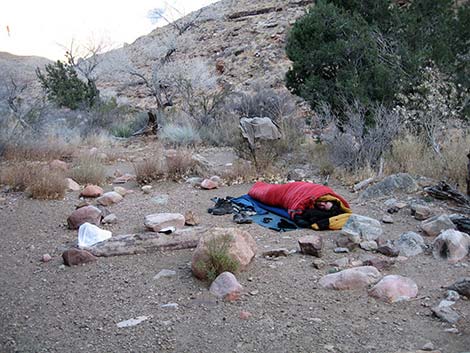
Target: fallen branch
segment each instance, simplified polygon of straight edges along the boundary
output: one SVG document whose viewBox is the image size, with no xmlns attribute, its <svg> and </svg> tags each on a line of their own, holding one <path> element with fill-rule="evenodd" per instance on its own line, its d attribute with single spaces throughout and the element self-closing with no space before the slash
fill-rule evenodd
<svg viewBox="0 0 470 353">
<path fill-rule="evenodd" d="M 161 251 L 167 251 L 194 248 L 198 245 L 199 239 L 206 229 L 200 227 L 190 229 L 178 230 L 174 233 L 168 235 L 161 233 L 150 232 L 135 234 L 131 234 L 115 236 L 109 239 L 84 249 L 94 254 L 92 255 L 107 257 L 111 256 L 139 254 Z"/>
<path fill-rule="evenodd" d="M 462 207 L 470 209 L 470 198 L 465 195 L 444 181 L 440 181 L 436 186 L 425 187 L 424 189 L 429 195 L 438 199 L 448 200 L 452 200 L 458 204 Z"/>
</svg>

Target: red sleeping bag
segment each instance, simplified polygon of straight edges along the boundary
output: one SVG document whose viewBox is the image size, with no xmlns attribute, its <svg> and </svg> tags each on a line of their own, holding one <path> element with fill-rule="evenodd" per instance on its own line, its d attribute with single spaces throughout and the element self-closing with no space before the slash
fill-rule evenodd
<svg viewBox="0 0 470 353">
<path fill-rule="evenodd" d="M 247 194 L 257 200 L 268 205 L 286 209 L 291 217 L 292 219 L 295 214 L 301 214 L 305 209 L 313 207 L 317 199 L 326 195 L 330 195 L 337 199 L 348 209 L 349 205 L 345 199 L 336 193 L 330 188 L 323 185 L 306 182 L 295 182 L 284 184 L 269 184 L 262 182 L 256 182 Z"/>
</svg>

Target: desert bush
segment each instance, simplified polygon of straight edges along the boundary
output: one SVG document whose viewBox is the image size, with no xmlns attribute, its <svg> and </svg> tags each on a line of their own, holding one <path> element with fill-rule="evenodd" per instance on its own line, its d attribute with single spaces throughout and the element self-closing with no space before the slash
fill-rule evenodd
<svg viewBox="0 0 470 353">
<path fill-rule="evenodd" d="M 0 171 L 0 184 L 7 185 L 14 190 L 19 191 L 24 191 L 29 184 L 32 176 L 31 173 L 31 164 L 24 161 L 20 161 L 10 165 L 3 165 Z"/>
<path fill-rule="evenodd" d="M 329 102 L 336 113 L 343 113 L 344 108 L 356 101 L 360 101 L 364 106 L 380 103 L 391 109 L 395 104 L 397 94 L 412 92 L 420 78 L 420 69 L 432 61 L 456 82 L 460 83 L 460 90 L 467 94 L 470 84 L 468 78 L 468 48 L 470 8 L 468 2 L 456 2 L 452 0 L 444 0 L 437 3 L 426 0 L 409 1 L 405 7 L 387 0 L 367 1 L 351 0 L 320 1 L 310 8 L 307 14 L 296 22 L 288 36 L 286 51 L 293 64 L 286 77 L 287 86 L 296 94 L 307 100 L 314 109 L 322 101 Z"/>
<path fill-rule="evenodd" d="M 106 170 L 101 160 L 97 156 L 92 154 L 93 155 L 83 155 L 76 161 L 71 169 L 70 173 L 70 177 L 77 182 L 81 184 L 90 184 L 101 185 L 105 182 L 106 178 Z"/>
<path fill-rule="evenodd" d="M 165 125 L 159 133 L 159 136 L 162 141 L 169 144 L 173 146 L 194 146 L 200 142 L 200 137 L 198 133 L 191 124 L 187 123 L 179 124 L 175 124 L 171 123 Z"/>
<path fill-rule="evenodd" d="M 352 171 L 358 170 L 367 166 L 377 168 L 380 160 L 385 153 L 389 151 L 392 142 L 399 132 L 400 124 L 400 117 L 398 113 L 387 109 L 383 106 L 375 106 L 373 114 L 373 123 L 368 123 L 368 117 L 369 111 L 362 105 L 356 102 L 354 105 L 349 105 L 345 113 L 346 119 L 342 120 L 337 115 L 329 113 L 327 114 L 332 120 L 329 127 L 322 137 L 323 141 L 328 147 L 328 152 L 332 163 L 336 166 Z"/>
<path fill-rule="evenodd" d="M 179 148 L 181 149 L 176 150 L 174 154 L 167 155 L 166 160 L 166 164 L 167 176 L 171 179 L 176 181 L 187 175 L 193 171 L 196 167 L 196 163 L 192 157 L 192 151 L 188 149 L 183 149 Z"/>
<path fill-rule="evenodd" d="M 442 145 L 442 151 L 441 156 L 437 155 L 424 139 L 409 133 L 393 141 L 392 150 L 386 160 L 386 173 L 390 174 L 401 172 L 407 172 L 416 175 L 420 175 L 440 180 L 445 180 L 453 184 L 458 185 L 464 190 L 466 174 L 467 172 L 466 167 L 468 160 L 466 156 L 467 151 L 461 146 L 470 146 L 470 136 L 467 130 L 467 133 L 458 134 L 452 138 L 448 136 L 444 137 L 445 141 Z"/>
<path fill-rule="evenodd" d="M 32 198 L 39 199 L 60 199 L 64 197 L 67 185 L 64 173 L 59 170 L 52 170 L 46 165 L 34 162 L 34 163 L 23 161 L 12 164 L 3 166 L 0 171 L 0 184 L 7 185 L 16 191 L 28 191 Z"/>
<path fill-rule="evenodd" d="M 236 273 L 239 268 L 239 263 L 230 256 L 229 252 L 229 247 L 232 240 L 231 236 L 227 234 L 227 235 L 212 238 L 207 241 L 208 258 L 208 262 L 199 262 L 196 266 L 202 271 L 207 272 L 207 277 L 210 282 L 213 282 L 220 273 L 227 272 Z"/>
<path fill-rule="evenodd" d="M 260 87 L 255 87 L 254 93 L 239 92 L 234 94 L 231 100 L 230 107 L 237 113 L 239 117 L 245 117 L 249 118 L 260 117 L 268 117 L 277 122 L 283 119 L 293 116 L 296 111 L 295 103 L 291 95 L 283 91 L 279 92 L 271 89 Z"/>
<path fill-rule="evenodd" d="M 231 166 L 225 169 L 221 174 L 222 179 L 230 184 L 253 182 L 255 179 L 256 181 L 257 173 L 256 169 L 251 162 L 241 159 L 236 159 Z"/>
<path fill-rule="evenodd" d="M 47 167 L 40 167 L 33 171 L 33 178 L 30 179 L 28 183 L 27 190 L 30 194 L 32 198 L 37 199 L 62 199 L 65 195 L 67 185 L 64 173 L 58 170 L 51 170 Z"/>
<path fill-rule="evenodd" d="M 44 136 L 35 140 L 31 137 L 13 141 L 9 140 L 3 142 L 3 157 L 5 160 L 26 161 L 49 161 L 55 159 L 67 160 L 71 158 L 74 150 L 74 146 L 66 141 L 60 138 Z"/>
<path fill-rule="evenodd" d="M 207 146 L 234 146 L 238 141 L 239 136 L 240 132 L 239 123 L 239 118 L 235 116 L 228 114 L 223 113 L 219 116 L 217 120 L 210 124 L 205 126 L 201 127 L 198 132 L 201 140 L 201 143 Z"/>
<path fill-rule="evenodd" d="M 165 174 L 165 167 L 163 162 L 158 155 L 154 155 L 154 158 L 146 159 L 142 161 L 134 163 L 133 165 L 136 175 L 136 179 L 139 184 L 148 184 L 154 181 L 159 180 L 164 178 Z"/>
</svg>

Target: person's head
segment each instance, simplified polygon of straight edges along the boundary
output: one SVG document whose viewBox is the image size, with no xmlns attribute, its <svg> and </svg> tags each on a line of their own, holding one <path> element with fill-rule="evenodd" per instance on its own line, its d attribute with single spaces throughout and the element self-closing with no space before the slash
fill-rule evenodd
<svg viewBox="0 0 470 353">
<path fill-rule="evenodd" d="M 333 206 L 333 202 L 329 201 L 317 201 L 315 204 L 315 208 L 326 211 L 330 210 Z"/>
</svg>

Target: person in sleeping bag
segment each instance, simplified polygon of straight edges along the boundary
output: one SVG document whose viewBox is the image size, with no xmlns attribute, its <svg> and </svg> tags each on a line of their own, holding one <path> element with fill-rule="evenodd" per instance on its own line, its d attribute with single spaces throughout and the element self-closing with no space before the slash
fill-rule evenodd
<svg viewBox="0 0 470 353">
<path fill-rule="evenodd" d="M 348 219 L 352 212 L 348 203 L 344 198 L 325 185 L 316 184 L 307 182 L 295 182 L 283 184 L 270 184 L 262 182 L 256 182 L 248 193 L 254 199 L 271 206 L 280 207 L 286 209 L 289 215 L 299 227 L 304 227 L 311 228 L 315 230 L 337 230 L 341 229 Z"/>
</svg>

